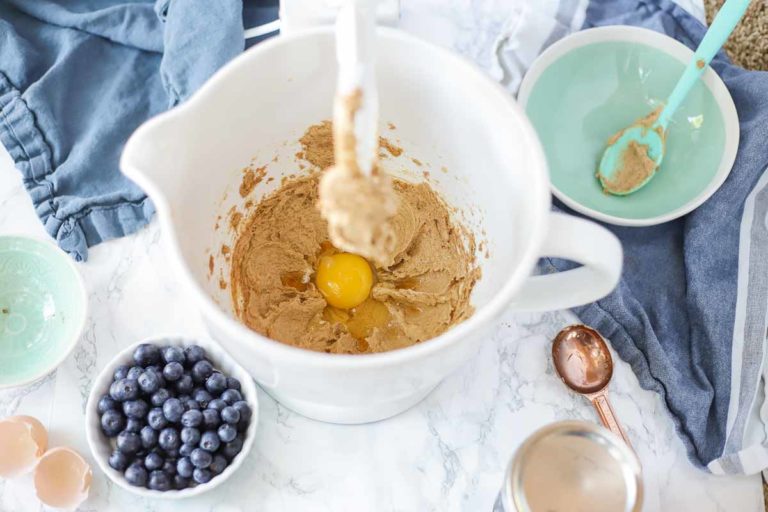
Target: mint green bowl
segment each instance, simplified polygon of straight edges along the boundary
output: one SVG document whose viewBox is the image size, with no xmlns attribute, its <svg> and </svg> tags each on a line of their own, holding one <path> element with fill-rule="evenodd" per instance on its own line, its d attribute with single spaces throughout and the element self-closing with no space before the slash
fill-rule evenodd
<svg viewBox="0 0 768 512">
<path fill-rule="evenodd" d="M 32 382 L 48 374 L 63 362 L 76 345 L 83 330 L 87 311 L 87 297 L 81 277 L 71 258 L 51 243 L 21 236 L 0 236 L 0 388 L 24 385 Z"/>
<path fill-rule="evenodd" d="M 684 215 L 700 205 L 720 187 L 729 173 L 735 159 L 739 136 L 738 116 L 730 94 L 718 75 L 710 68 L 704 74 L 673 117 L 668 130 L 666 155 L 658 173 L 648 185 L 627 197 L 604 194 L 594 175 L 601 155 L 610 136 L 651 111 L 670 93 L 693 52 L 681 43 L 663 34 L 642 28 L 623 26 L 611 26 L 585 30 L 564 38 L 547 49 L 533 64 L 523 80 L 518 98 L 538 133 L 547 157 L 553 194 L 570 207 L 593 218 L 618 225 L 643 226 L 662 223 Z"/>
</svg>

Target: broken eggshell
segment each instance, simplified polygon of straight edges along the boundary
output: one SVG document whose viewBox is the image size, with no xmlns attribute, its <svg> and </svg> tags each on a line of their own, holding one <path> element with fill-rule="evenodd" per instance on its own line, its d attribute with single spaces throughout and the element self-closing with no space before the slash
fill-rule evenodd
<svg viewBox="0 0 768 512">
<path fill-rule="evenodd" d="M 0 459 L 0 478 L 14 478 L 22 475 L 32 470 L 46 451 L 48 442 L 47 431 L 40 421 L 30 416 L 13 416 L 0 420 L 0 451 L 3 455 Z"/>
<path fill-rule="evenodd" d="M 34 484 L 36 495 L 41 502 L 51 507 L 66 509 L 74 509 L 87 499 L 92 480 L 92 471 L 88 463 L 75 451 L 66 447 L 56 447 L 45 453 L 36 467 L 34 477 Z"/>
</svg>

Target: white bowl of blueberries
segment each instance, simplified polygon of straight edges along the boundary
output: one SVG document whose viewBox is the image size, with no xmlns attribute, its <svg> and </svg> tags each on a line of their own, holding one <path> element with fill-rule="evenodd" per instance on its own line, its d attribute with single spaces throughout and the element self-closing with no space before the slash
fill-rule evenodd
<svg viewBox="0 0 768 512">
<path fill-rule="evenodd" d="M 181 498 L 197 495 L 218 486 L 240 466 L 252 446 L 258 419 L 258 404 L 255 384 L 247 372 L 214 342 L 200 338 L 155 337 L 130 346 L 113 359 L 100 373 L 91 390 L 86 411 L 86 434 L 93 455 L 101 469 L 117 485 L 139 495 L 150 497 Z"/>
</svg>

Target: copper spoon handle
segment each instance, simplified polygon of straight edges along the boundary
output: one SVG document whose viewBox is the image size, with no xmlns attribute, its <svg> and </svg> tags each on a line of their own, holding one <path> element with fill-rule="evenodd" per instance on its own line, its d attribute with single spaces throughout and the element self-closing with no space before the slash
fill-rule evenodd
<svg viewBox="0 0 768 512">
<path fill-rule="evenodd" d="M 612 432 L 623 439 L 626 444 L 632 449 L 632 445 L 620 425 L 605 393 L 600 393 L 591 396 L 590 399 L 598 413 L 602 424 Z"/>
</svg>

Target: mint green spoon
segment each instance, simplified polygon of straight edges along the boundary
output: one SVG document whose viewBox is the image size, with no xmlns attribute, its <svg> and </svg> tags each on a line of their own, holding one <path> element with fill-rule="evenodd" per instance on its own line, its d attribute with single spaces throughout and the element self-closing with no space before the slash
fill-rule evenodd
<svg viewBox="0 0 768 512">
<path fill-rule="evenodd" d="M 666 104 L 614 135 L 608 143 L 599 164 L 597 176 L 605 192 L 621 196 L 631 194 L 644 186 L 652 179 L 659 167 L 664 156 L 666 132 L 670 119 L 701 75 L 711 60 L 726 41 L 735 27 L 743 16 L 751 0 L 726 0 L 705 35 L 679 80 L 667 100 Z"/>
</svg>

